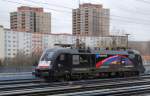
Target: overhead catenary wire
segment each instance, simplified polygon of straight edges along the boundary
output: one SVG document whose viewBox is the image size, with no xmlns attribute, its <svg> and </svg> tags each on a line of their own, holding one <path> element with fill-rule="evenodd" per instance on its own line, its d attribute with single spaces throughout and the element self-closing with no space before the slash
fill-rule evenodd
<svg viewBox="0 0 150 96">
<path fill-rule="evenodd" d="M 138 1 L 145 3 L 150 4 L 150 2 L 145 0 L 135 0 Z"/>
<path fill-rule="evenodd" d="M 24 5 L 31 6 L 33 6 L 31 4 L 27 4 L 19 2 L 8 0 L 2 0 L 2 1 L 11 3 Z M 72 11 L 66 11 L 55 9 L 47 7 L 44 9 L 48 9 L 56 12 L 64 12 L 62 13 L 66 12 L 64 13 L 70 13 Z"/>
<path fill-rule="evenodd" d="M 126 19 L 131 19 L 131 20 L 135 19 L 139 20 L 139 18 L 136 18 L 126 17 L 114 15 L 109 15 L 113 17 L 118 17 Z M 67 8 L 69 7 L 66 7 L 62 6 L 64 7 L 56 5 L 57 7 L 70 9 L 76 9 L 74 8 L 70 8 L 72 7 Z M 26 2 L 36 3 L 35 4 L 39 3 L 41 2 L 36 2 L 32 0 L 30 0 Z M 41 4 L 52 5 L 48 3 L 47 3 L 43 3 Z M 80 3 L 82 1 L 78 0 L 79 5 Z M 143 21 L 147 21 L 148 20 L 140 19 Z"/>
<path fill-rule="evenodd" d="M 120 10 L 127 13 L 134 14 L 135 15 L 136 14 L 142 16 L 150 16 L 150 14 L 148 10 L 145 12 L 145 10 L 141 11 L 138 10 L 138 7 L 134 6 L 133 7 L 133 3 L 132 6 L 130 6 L 131 7 L 135 9 L 133 10 L 130 8 L 129 10 L 129 6 L 130 5 L 127 5 L 123 3 L 124 4 L 119 4 L 115 3 L 115 5 L 117 8 L 117 10 Z M 134 0 L 137 1 L 139 0 Z M 141 2 L 140 1 L 140 3 L 141 3 Z"/>
<path fill-rule="evenodd" d="M 72 9 L 73 9 L 73 8 L 60 5 L 52 4 L 45 2 L 40 2 L 33 0 L 35 1 L 31 0 L 29 1 L 24 0 L 24 1 L 33 3 L 38 4 L 42 4 L 50 6 L 59 7 L 66 9 L 70 9 L 68 10 Z"/>
</svg>

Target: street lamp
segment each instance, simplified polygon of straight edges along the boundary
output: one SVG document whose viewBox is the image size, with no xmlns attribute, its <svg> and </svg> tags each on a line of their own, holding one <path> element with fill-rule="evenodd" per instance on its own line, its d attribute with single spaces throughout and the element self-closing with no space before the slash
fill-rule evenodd
<svg viewBox="0 0 150 96">
<path fill-rule="evenodd" d="M 128 38 L 130 34 L 125 34 L 127 39 L 127 43 L 126 44 L 127 50 L 128 48 Z"/>
</svg>

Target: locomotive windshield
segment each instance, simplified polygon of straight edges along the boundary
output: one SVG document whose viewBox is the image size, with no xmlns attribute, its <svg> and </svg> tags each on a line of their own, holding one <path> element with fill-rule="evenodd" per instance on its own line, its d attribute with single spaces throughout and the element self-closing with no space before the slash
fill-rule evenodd
<svg viewBox="0 0 150 96">
<path fill-rule="evenodd" d="M 54 53 L 55 52 L 50 51 L 46 51 L 41 58 L 41 61 L 47 61 L 51 60 Z"/>
</svg>

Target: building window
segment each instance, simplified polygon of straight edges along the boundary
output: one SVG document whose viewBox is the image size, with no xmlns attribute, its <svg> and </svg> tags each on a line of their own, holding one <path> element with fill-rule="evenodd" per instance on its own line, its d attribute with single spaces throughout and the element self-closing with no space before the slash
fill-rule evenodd
<svg viewBox="0 0 150 96">
<path fill-rule="evenodd" d="M 8 49 L 8 51 L 11 51 L 11 49 Z"/>
<path fill-rule="evenodd" d="M 8 40 L 9 43 L 12 41 Z"/>
</svg>

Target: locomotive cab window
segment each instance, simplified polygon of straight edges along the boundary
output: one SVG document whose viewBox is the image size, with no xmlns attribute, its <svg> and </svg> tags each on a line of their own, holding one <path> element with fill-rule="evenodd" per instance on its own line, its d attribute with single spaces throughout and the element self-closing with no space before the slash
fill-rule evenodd
<svg viewBox="0 0 150 96">
<path fill-rule="evenodd" d="M 47 61 L 51 60 L 52 56 L 53 56 L 54 52 L 48 51 L 42 55 L 41 60 L 43 60 Z"/>
</svg>

